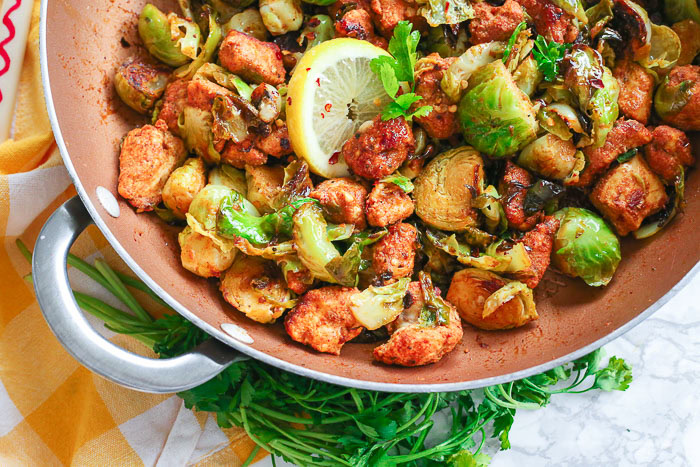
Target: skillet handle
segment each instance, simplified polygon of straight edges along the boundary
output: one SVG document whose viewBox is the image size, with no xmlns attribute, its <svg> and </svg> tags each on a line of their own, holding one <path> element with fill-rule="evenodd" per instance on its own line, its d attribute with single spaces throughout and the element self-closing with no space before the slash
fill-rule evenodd
<svg viewBox="0 0 700 467">
<path fill-rule="evenodd" d="M 50 328 L 69 353 L 90 370 L 120 385 L 141 391 L 156 393 L 170 393 L 189 389 L 205 382 L 217 375 L 232 363 L 244 359 L 243 355 L 215 339 L 209 339 L 189 353 L 171 359 L 154 359 L 136 355 L 115 345 L 100 335 L 87 321 L 74 298 L 67 273 L 67 255 L 72 245 L 81 232 L 94 222 L 77 196 L 65 203 L 54 212 L 43 227 L 36 243 L 32 262 L 35 293 L 42 312 Z"/>
</svg>

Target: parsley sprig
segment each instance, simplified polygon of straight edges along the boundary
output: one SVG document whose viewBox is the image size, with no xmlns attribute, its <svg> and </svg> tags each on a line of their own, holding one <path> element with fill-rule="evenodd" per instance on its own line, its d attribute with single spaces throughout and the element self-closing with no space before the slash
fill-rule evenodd
<svg viewBox="0 0 700 467">
<path fill-rule="evenodd" d="M 568 50 L 573 44 L 560 44 L 554 41 L 548 42 L 543 36 L 538 35 L 534 42 L 533 56 L 537 62 L 538 68 L 543 74 L 546 81 L 551 82 L 555 80 L 559 72 L 559 65 Z"/>
<path fill-rule="evenodd" d="M 392 100 L 382 111 L 382 119 L 387 120 L 403 116 L 407 121 L 411 121 L 413 117 L 427 116 L 432 110 L 432 106 L 421 106 L 413 112 L 409 112 L 412 105 L 423 98 L 415 93 L 415 81 L 414 72 L 417 59 L 416 51 L 420 38 L 419 30 L 412 31 L 412 24 L 407 21 L 400 21 L 394 30 L 393 35 L 389 42 L 389 51 L 392 56 L 381 56 L 374 59 L 370 62 L 370 68 L 380 79 L 385 90 Z M 411 91 L 397 96 L 402 82 L 408 83 Z"/>
<path fill-rule="evenodd" d="M 422 394 L 406 393 L 387 393 L 343 387 L 299 376 L 253 360 L 235 363 L 206 383 L 178 394 L 188 408 L 214 413 L 220 427 L 241 426 L 258 446 L 243 465 L 250 465 L 261 448 L 298 465 L 311 466 L 406 466 L 417 467 L 438 465 L 479 467 L 488 465 L 490 458 L 481 451 L 487 438 L 497 439 L 502 450 L 510 448 L 509 434 L 517 410 L 545 407 L 554 394 L 573 394 L 596 390 L 626 390 L 632 380 L 631 368 L 621 359 L 613 357 L 603 366 L 603 352 L 598 350 L 582 358 L 542 374 L 509 383 L 484 388 L 483 398 L 478 391 Z M 71 264 L 105 287 L 132 311 L 133 315 L 108 305 L 95 298 L 74 292 L 82 309 L 103 320 L 112 331 L 133 336 L 151 347 L 163 358 L 179 355 L 210 338 L 206 333 L 176 313 L 154 321 L 151 316 L 141 316 L 141 308 L 127 287 L 136 288 L 158 299 L 145 285 L 136 279 L 113 271 L 102 260 L 94 266 L 70 254 Z M 433 432 L 437 414 L 448 419 L 447 429 L 437 433 Z M 25 257 L 31 260 L 31 253 L 19 239 L 16 244 Z"/>
</svg>

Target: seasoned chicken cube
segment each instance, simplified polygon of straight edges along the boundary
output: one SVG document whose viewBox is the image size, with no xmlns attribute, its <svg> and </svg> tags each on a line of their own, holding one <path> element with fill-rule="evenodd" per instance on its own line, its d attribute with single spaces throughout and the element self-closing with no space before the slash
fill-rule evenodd
<svg viewBox="0 0 700 467">
<path fill-rule="evenodd" d="M 255 147 L 267 155 L 278 158 L 289 155 L 293 153 L 286 124 L 279 126 L 273 125 L 273 128 L 269 135 L 257 138 L 255 142 Z"/>
<path fill-rule="evenodd" d="M 383 227 L 404 220 L 413 214 L 414 210 L 414 203 L 410 196 L 394 183 L 378 183 L 371 191 L 367 199 L 366 206 L 366 212 L 369 225 L 377 227 Z"/>
<path fill-rule="evenodd" d="M 375 348 L 373 353 L 375 359 L 387 364 L 393 364 L 410 367 L 430 364 L 439 361 L 457 345 L 461 340 L 463 333 L 460 317 L 454 306 L 450 305 L 449 324 L 429 327 L 419 323 L 420 314 L 424 304 L 420 283 L 412 281 L 404 301 L 408 302 L 402 314 L 392 323 L 386 327 L 392 333 L 389 341 Z"/>
<path fill-rule="evenodd" d="M 332 223 L 341 224 L 346 223 L 355 225 L 355 231 L 365 230 L 366 224 L 364 209 L 365 198 L 367 197 L 367 190 L 363 185 L 349 178 L 336 178 L 322 181 L 311 193 L 310 197 L 318 200 L 324 212 L 324 216 Z"/>
<path fill-rule="evenodd" d="M 397 24 L 401 21 L 408 20 L 414 25 L 414 29 L 426 29 L 426 23 L 423 17 L 419 15 L 418 10 L 419 6 L 415 3 L 402 0 L 371 0 L 371 6 L 374 22 L 381 35 L 388 39 L 390 39 Z"/>
<path fill-rule="evenodd" d="M 332 20 L 336 21 L 342 18 L 346 12 L 354 10 L 364 10 L 370 13 L 371 9 L 370 0 L 337 0 L 336 2 L 328 6 L 328 13 Z"/>
<path fill-rule="evenodd" d="M 661 177 L 665 182 L 670 183 L 681 173 L 681 168 L 694 165 L 695 161 L 692 151 L 691 144 L 687 136 L 683 131 L 664 125 L 660 125 L 653 130 L 652 135 L 652 141 L 644 149 L 646 160 L 651 170 Z"/>
<path fill-rule="evenodd" d="M 242 169 L 247 165 L 254 166 L 259 166 L 264 165 L 267 161 L 267 156 L 255 146 L 254 139 L 249 138 L 239 143 L 231 140 L 227 142 L 221 154 L 221 161 L 225 162 L 237 168 Z"/>
<path fill-rule="evenodd" d="M 613 70 L 613 74 L 620 85 L 620 91 L 618 99 L 619 108 L 622 114 L 626 117 L 640 122 L 646 125 L 650 117 L 653 98 L 653 93 L 655 84 L 653 76 L 647 72 L 639 65 L 635 62 L 628 60 L 619 60 L 616 64 Z"/>
<path fill-rule="evenodd" d="M 158 120 L 155 125 L 146 125 L 132 130 L 127 134 L 122 143 L 119 161 L 120 172 L 118 182 L 118 193 L 140 212 L 151 211 L 162 199 L 162 190 L 171 172 L 183 162 L 187 154 L 182 140 L 169 132 L 164 121 Z"/>
<path fill-rule="evenodd" d="M 579 34 L 579 30 L 574 23 L 574 17 L 564 11 L 549 0 L 518 0 L 518 2 L 525 10 L 534 22 L 535 28 L 538 34 L 542 35 L 549 41 L 554 41 L 560 43 L 573 43 Z"/>
<path fill-rule="evenodd" d="M 364 131 L 355 133 L 342 147 L 342 154 L 347 164 L 355 174 L 368 179 L 379 179 L 392 173 L 400 167 L 414 147 L 415 142 L 411 128 L 403 117 L 395 118 L 384 121 L 378 115 Z"/>
<path fill-rule="evenodd" d="M 430 137 L 441 139 L 448 138 L 458 131 L 458 126 L 456 116 L 456 105 L 452 103 L 442 89 L 440 84 L 442 80 L 444 71 L 454 62 L 455 58 L 441 58 L 439 54 L 434 53 L 420 60 L 416 74 L 416 94 L 424 98 L 413 105 L 412 112 L 422 106 L 428 105 L 432 106 L 432 110 L 427 116 L 416 117 L 416 121 L 423 127 Z"/>
<path fill-rule="evenodd" d="M 550 263 L 550 258 L 555 236 L 560 224 L 559 220 L 551 216 L 548 216 L 532 230 L 526 233 L 518 242 L 523 243 L 532 265 L 526 270 L 511 274 L 513 278 L 523 282 L 530 288 L 535 288 L 539 283 L 547 269 Z"/>
<path fill-rule="evenodd" d="M 496 6 L 484 1 L 473 4 L 475 16 L 469 23 L 470 40 L 473 45 L 494 41 L 507 41 L 517 27 L 524 19 L 524 13 L 519 3 L 514 0 L 507 0 L 500 6 Z"/>
<path fill-rule="evenodd" d="M 374 28 L 370 14 L 368 11 L 361 9 L 354 9 L 345 13 L 341 19 L 335 23 L 335 28 L 337 37 L 349 37 L 362 40 L 367 40 L 374 35 Z"/>
<path fill-rule="evenodd" d="M 526 170 L 508 161 L 506 165 L 504 174 L 500 184 L 499 191 L 502 195 L 501 200 L 506 216 L 510 228 L 522 231 L 530 230 L 538 221 L 541 217 L 541 213 L 536 213 L 528 217 L 526 216 L 524 208 L 524 203 L 528 188 L 532 185 L 532 177 Z"/>
<path fill-rule="evenodd" d="M 356 288 L 332 286 L 312 290 L 303 295 L 299 302 L 285 317 L 285 327 L 287 332 L 292 339 L 303 344 L 308 345 L 318 351 L 338 355 L 344 343 L 356 337 L 361 332 L 362 328 L 357 322 L 349 307 L 351 297 L 360 292 Z"/>
<path fill-rule="evenodd" d="M 162 105 L 157 118 L 164 120 L 172 133 L 179 136 L 179 128 L 178 121 L 183 109 L 187 102 L 188 86 L 188 81 L 179 79 L 168 84 L 165 91 L 162 101 Z"/>
<path fill-rule="evenodd" d="M 187 87 L 187 104 L 192 107 L 207 111 L 211 110 L 214 99 L 220 96 L 230 96 L 234 94 L 229 90 L 213 82 L 203 79 L 196 79 L 188 82 Z"/>
<path fill-rule="evenodd" d="M 620 236 L 624 236 L 640 227 L 645 217 L 660 211 L 669 200 L 663 184 L 649 168 L 641 156 L 637 155 L 630 160 L 619 165 L 611 170 L 598 182 L 590 195 L 590 199 L 594 205 L 613 225 Z"/>
<path fill-rule="evenodd" d="M 608 135 L 606 140 L 603 146 L 596 148 L 592 146 L 586 147 L 583 151 L 587 161 L 584 169 L 581 173 L 578 181 L 573 185 L 580 186 L 589 186 L 594 180 L 594 179 L 604 172 L 617 157 L 623 154 L 631 149 L 643 146 L 649 143 L 652 138 L 652 133 L 642 124 L 634 120 L 628 120 L 620 119 L 615 124 L 613 128 Z"/>
<path fill-rule="evenodd" d="M 274 85 L 282 84 L 285 80 L 285 71 L 280 48 L 274 43 L 261 41 L 244 33 L 231 30 L 222 42 L 219 52 L 219 58 L 223 66 L 230 71 L 240 76 L 247 81 L 257 83 L 263 82 Z"/>
<path fill-rule="evenodd" d="M 379 280 L 386 284 L 393 282 L 397 279 L 411 276 L 414 268 L 415 253 L 417 238 L 417 230 L 413 225 L 405 223 L 393 224 L 388 229 L 388 233 L 377 242 L 373 250 L 372 266 Z"/>
</svg>

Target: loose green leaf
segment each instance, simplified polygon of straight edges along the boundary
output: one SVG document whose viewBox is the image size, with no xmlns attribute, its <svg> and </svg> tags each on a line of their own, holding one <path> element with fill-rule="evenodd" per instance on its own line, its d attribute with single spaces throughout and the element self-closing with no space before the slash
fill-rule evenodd
<svg viewBox="0 0 700 467">
<path fill-rule="evenodd" d="M 504 54 L 502 59 L 504 64 L 506 64 L 509 56 L 514 46 L 517 39 L 520 34 L 527 26 L 527 22 L 523 21 L 518 25 L 509 39 L 508 43 L 504 51 Z"/>
<path fill-rule="evenodd" d="M 617 157 L 617 162 L 619 163 L 623 163 L 633 158 L 638 152 L 638 148 L 634 148 Z"/>
<path fill-rule="evenodd" d="M 538 64 L 538 68 L 543 74 L 546 81 L 550 82 L 554 81 L 559 73 L 559 64 L 568 50 L 573 45 L 569 44 L 560 44 L 553 41 L 549 43 L 543 36 L 539 36 L 535 39 L 533 55 Z"/>
<path fill-rule="evenodd" d="M 409 178 L 404 176 L 397 172 L 396 173 L 389 175 L 380 180 L 380 183 L 392 183 L 396 185 L 400 188 L 406 193 L 411 193 L 415 187 Z"/>
</svg>

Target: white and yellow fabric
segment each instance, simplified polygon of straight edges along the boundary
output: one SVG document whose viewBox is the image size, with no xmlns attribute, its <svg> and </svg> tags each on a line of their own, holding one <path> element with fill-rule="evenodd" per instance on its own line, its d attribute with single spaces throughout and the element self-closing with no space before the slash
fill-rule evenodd
<svg viewBox="0 0 700 467">
<path fill-rule="evenodd" d="M 19 237 L 32 246 L 43 223 L 55 208 L 75 194 L 54 143 L 42 96 L 39 72 L 38 41 L 39 0 L 34 5 L 31 29 L 20 82 L 13 138 L 0 144 L 0 465 L 158 465 L 171 466 L 191 464 L 236 466 L 241 464 L 252 451 L 254 444 L 241 429 L 221 430 L 211 414 L 192 412 L 184 408 L 182 401 L 175 395 L 151 395 L 128 390 L 105 380 L 79 365 L 61 346 L 45 324 L 29 283 L 22 278 L 31 271 L 29 265 L 16 248 L 15 239 Z M 96 228 L 92 227 L 76 243 L 73 252 L 89 260 L 102 256 L 114 267 L 126 272 L 125 267 Z M 87 278 L 71 270 L 73 288 L 95 295 L 116 306 L 115 301 Z M 148 352 L 140 343 L 127 337 L 110 333 L 94 319 L 94 324 L 114 342 L 139 353 Z"/>
</svg>

